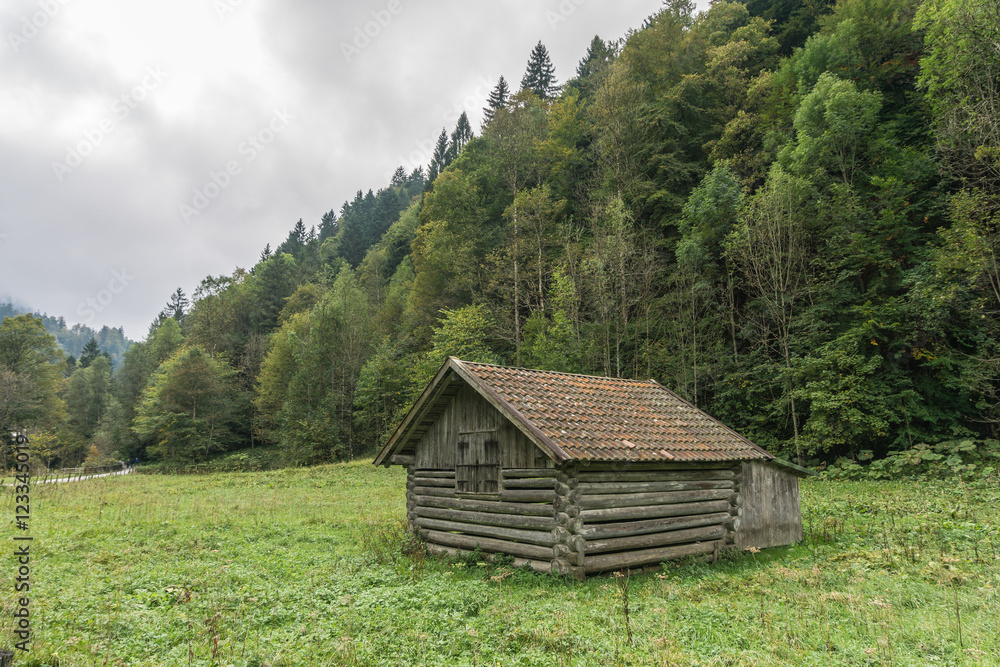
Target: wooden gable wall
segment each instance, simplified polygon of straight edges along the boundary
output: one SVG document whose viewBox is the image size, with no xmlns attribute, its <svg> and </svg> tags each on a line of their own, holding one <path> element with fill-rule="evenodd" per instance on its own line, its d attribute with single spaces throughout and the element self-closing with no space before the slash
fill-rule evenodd
<svg viewBox="0 0 1000 667">
<path fill-rule="evenodd" d="M 453 396 L 440 416 L 415 446 L 415 467 L 419 469 L 440 470 L 455 470 L 457 445 L 462 436 L 493 432 L 499 444 L 502 468 L 554 468 L 554 463 L 512 423 L 508 420 L 472 387 L 465 385 Z"/>
</svg>

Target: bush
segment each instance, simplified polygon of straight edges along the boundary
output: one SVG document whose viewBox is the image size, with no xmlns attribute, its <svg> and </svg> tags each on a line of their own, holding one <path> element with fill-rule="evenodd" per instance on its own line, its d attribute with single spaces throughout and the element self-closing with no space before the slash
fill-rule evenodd
<svg viewBox="0 0 1000 667">
<path fill-rule="evenodd" d="M 824 477 L 843 480 L 890 480 L 957 477 L 967 480 L 990 478 L 1000 469 L 1000 441 L 990 439 L 984 440 L 965 439 L 940 442 L 934 445 L 920 443 L 905 451 L 891 452 L 884 458 L 865 464 L 842 458 L 822 473 Z M 863 461 L 871 459 L 870 452 L 863 452 L 859 458 Z"/>
</svg>

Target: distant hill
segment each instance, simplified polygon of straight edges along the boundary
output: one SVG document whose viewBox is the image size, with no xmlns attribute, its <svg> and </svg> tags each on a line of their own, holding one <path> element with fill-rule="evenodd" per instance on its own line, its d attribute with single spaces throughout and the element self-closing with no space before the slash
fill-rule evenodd
<svg viewBox="0 0 1000 667">
<path fill-rule="evenodd" d="M 123 328 L 112 328 L 105 325 L 97 331 L 79 323 L 68 327 L 63 317 L 54 317 L 34 311 L 32 314 L 42 319 L 45 327 L 57 340 L 59 344 L 66 353 L 78 358 L 87 342 L 92 338 L 96 340 L 101 350 L 108 353 L 116 370 L 121 364 L 122 358 L 125 352 L 133 342 L 125 337 Z M 7 318 L 32 312 L 8 302 L 0 302 L 0 322 Z"/>
</svg>

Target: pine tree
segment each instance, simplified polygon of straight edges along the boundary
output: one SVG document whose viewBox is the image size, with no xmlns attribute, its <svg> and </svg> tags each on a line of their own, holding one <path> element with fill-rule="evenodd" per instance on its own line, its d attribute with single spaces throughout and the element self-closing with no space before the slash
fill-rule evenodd
<svg viewBox="0 0 1000 667">
<path fill-rule="evenodd" d="M 448 133 L 444 127 L 439 135 L 429 170 L 430 172 L 429 183 L 432 183 L 437 177 L 450 163 L 450 157 L 448 145 Z"/>
<path fill-rule="evenodd" d="M 577 68 L 577 76 L 581 79 L 587 78 L 604 69 L 613 60 L 615 53 L 614 48 L 598 36 L 595 36 L 592 41 L 584 58 L 582 59 Z"/>
<path fill-rule="evenodd" d="M 404 168 L 400 165 L 395 171 L 392 177 L 391 182 L 391 187 L 402 187 L 406 182 L 407 175 Z"/>
<path fill-rule="evenodd" d="M 488 99 L 488 106 L 484 108 L 484 119 L 483 124 L 485 125 L 492 121 L 496 111 L 503 108 L 507 105 L 510 91 L 505 79 L 502 75 L 497 84 L 491 93 Z"/>
<path fill-rule="evenodd" d="M 319 229 L 319 240 L 322 241 L 335 235 L 338 229 L 338 223 L 335 211 L 332 210 L 323 215 Z"/>
<path fill-rule="evenodd" d="M 167 317 L 171 317 L 180 323 L 186 314 L 189 301 L 181 288 L 179 287 L 171 296 L 163 312 Z"/>
<path fill-rule="evenodd" d="M 100 355 L 101 351 L 95 338 L 91 337 L 82 350 L 78 365 L 81 368 L 87 368 Z"/>
<path fill-rule="evenodd" d="M 530 90 L 542 99 L 553 98 L 560 88 L 555 76 L 555 69 L 545 46 L 539 41 L 531 52 L 525 73 L 521 83 L 521 90 Z"/>
<path fill-rule="evenodd" d="M 261 253 L 260 258 L 260 262 L 266 261 L 268 259 L 272 256 L 272 252 L 269 242 L 265 247 L 265 248 Z"/>
<path fill-rule="evenodd" d="M 451 142 L 449 146 L 449 163 L 457 158 L 460 154 L 463 148 L 475 137 L 471 127 L 467 114 L 463 112 L 458 121 L 455 129 L 451 135 Z"/>
<path fill-rule="evenodd" d="M 304 244 L 306 241 L 307 235 L 304 224 L 302 219 L 300 218 L 298 222 L 295 225 L 292 232 L 295 238 L 300 245 Z"/>
</svg>

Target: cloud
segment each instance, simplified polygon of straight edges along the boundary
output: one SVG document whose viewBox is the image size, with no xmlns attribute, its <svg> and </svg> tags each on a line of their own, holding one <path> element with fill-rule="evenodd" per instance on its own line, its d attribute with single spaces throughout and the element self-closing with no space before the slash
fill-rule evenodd
<svg viewBox="0 0 1000 667">
<path fill-rule="evenodd" d="M 265 244 L 277 245 L 299 217 L 309 226 L 360 190 L 383 188 L 388 174 L 417 151 L 417 143 L 453 127 L 457 111 L 503 74 L 516 88 L 533 45 L 541 39 L 552 54 L 560 81 L 570 78 L 594 34 L 616 39 L 659 8 L 660 0 L 624 0 L 614 3 L 580 0 L 478 3 L 371 0 L 355 4 L 318 0 L 219 0 L 232 10 L 221 13 L 214 0 L 180 0 L 156 4 L 111 0 L 41 0 L 61 5 L 40 32 L 18 50 L 0 44 L 0 49 L 0 223 L 0 281 L 0 291 L 36 308 L 80 322 L 79 304 L 107 289 L 113 271 L 127 270 L 135 277 L 94 318 L 93 324 L 124 325 L 130 337 L 144 337 L 147 326 L 179 285 L 189 294 L 206 275 L 229 274 L 236 266 L 251 267 Z M 241 170 L 188 225 L 177 212 L 235 159 Z M 287 110 L 295 117 L 251 162 L 239 147 L 266 128 L 277 110 Z M 69 148 L 88 139 L 110 118 L 115 124 L 60 183 L 51 163 L 65 161 Z M 13 0 L 0 15 L 0 29 L 6 35 L 39 8 L 38 0 Z M 116 103 L 147 82 L 150 67 L 168 73 L 122 118 L 115 117 Z M 551 16 L 568 2 L 575 7 L 553 30 Z M 473 109 L 470 118 L 477 128 L 481 111 Z M 359 49 L 349 59 L 343 45 Z"/>
</svg>

